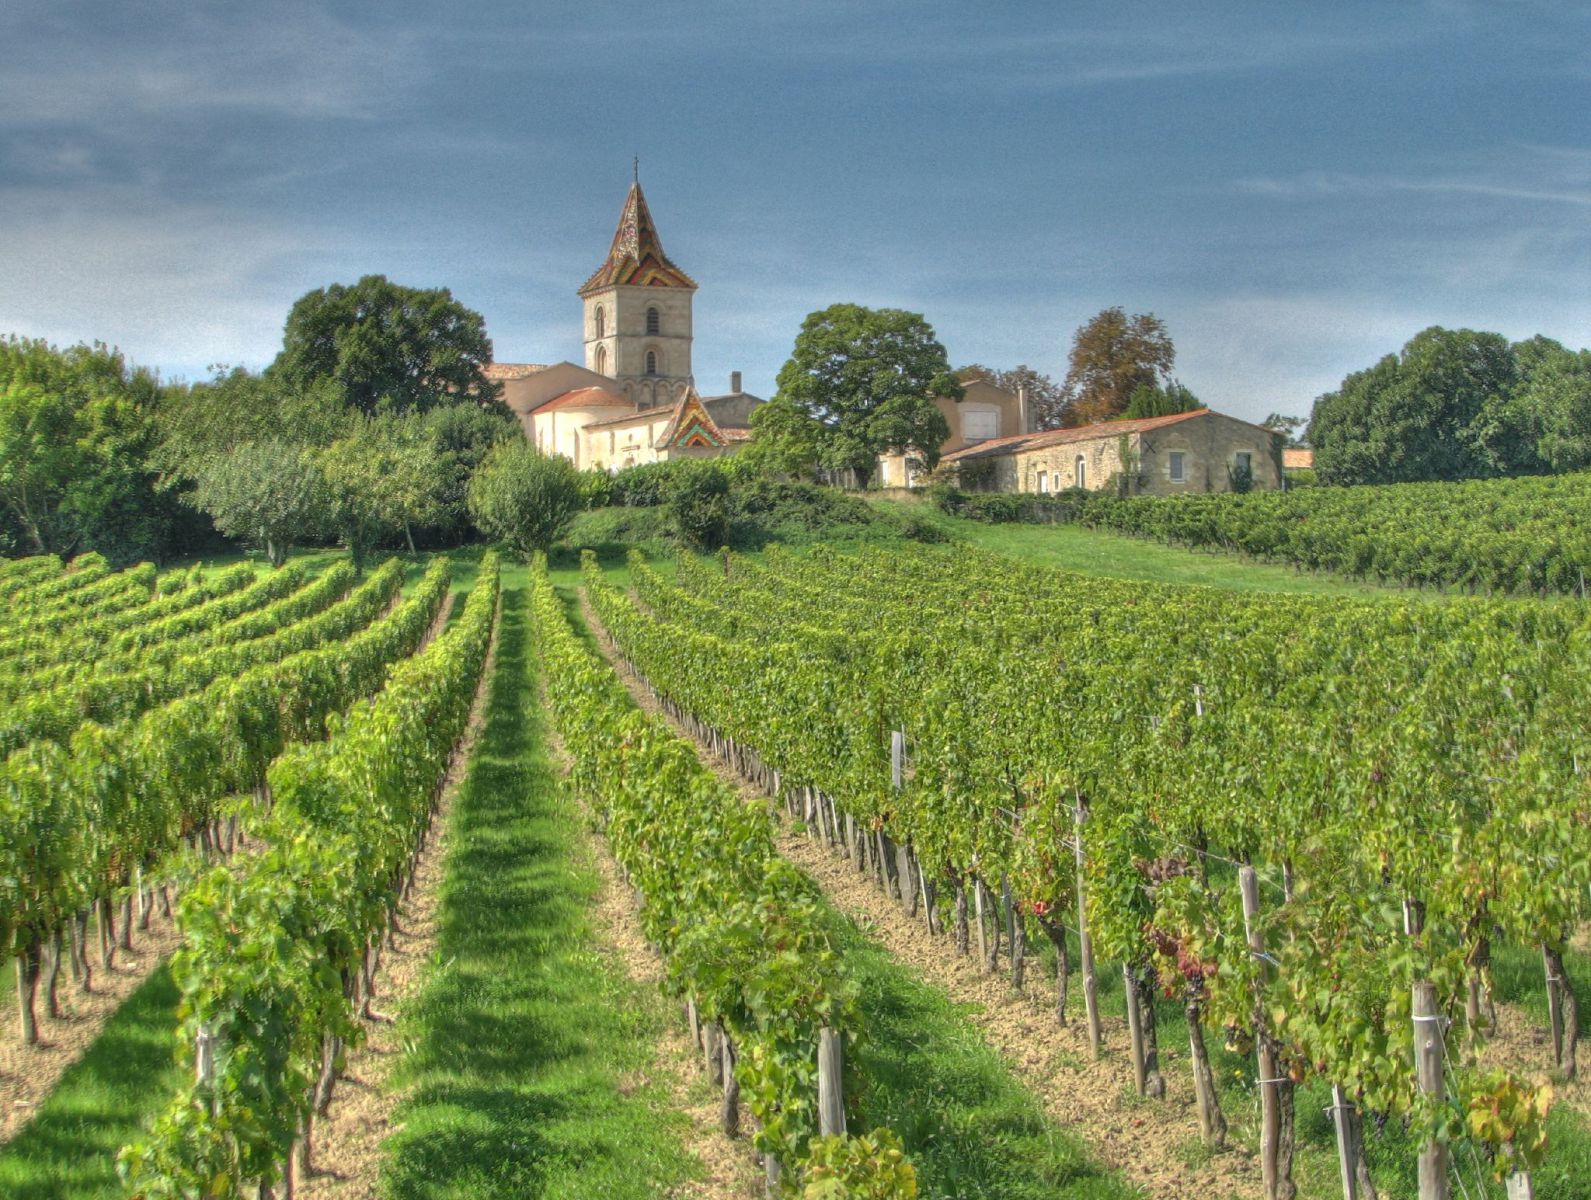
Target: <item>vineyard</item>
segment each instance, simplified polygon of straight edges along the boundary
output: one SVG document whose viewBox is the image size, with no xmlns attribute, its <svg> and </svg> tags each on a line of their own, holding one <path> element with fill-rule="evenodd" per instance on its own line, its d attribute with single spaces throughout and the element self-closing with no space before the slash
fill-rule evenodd
<svg viewBox="0 0 1591 1200">
<path fill-rule="evenodd" d="M 1443 604 L 1236 592 L 1068 575 L 958 545 L 683 558 L 668 573 L 634 553 L 623 576 L 500 565 L 496 555 L 389 561 L 361 576 L 346 560 L 116 571 L 94 556 L 0 563 L 0 594 L 13 618 L 0 642 L 0 935 L 16 968 L 15 1020 L 0 1050 L 0 1096 L 23 1115 L 0 1130 L 0 1193 L 22 1197 L 220 1198 L 343 1195 L 1063 1196 L 1582 1197 L 1591 1166 L 1580 1058 L 1591 854 L 1583 700 L 1591 674 L 1591 625 L 1569 604 L 1459 598 Z M 1091 1106 L 1134 1129 L 1187 1129 L 1179 1168 L 1076 1116 Z M 99 1086 L 131 1026 L 167 1063 L 131 1092 Z M 968 998 L 991 986 L 1018 1024 L 997 1030 Z M 1061 1120 L 1049 1073 L 1079 1089 Z"/>
<path fill-rule="evenodd" d="M 1219 1146 L 1226 1127 L 1204 1040 L 1210 1031 L 1257 1048 L 1262 1166 L 1269 1195 L 1291 1195 L 1295 1090 L 1316 1082 L 1330 1089 L 1344 1175 L 1372 1187 L 1362 1130 L 1366 1117 L 1407 1123 L 1423 1195 L 1445 1194 L 1449 1174 L 1475 1188 L 1504 1179 L 1517 1191 L 1545 1160 L 1551 1089 L 1534 1078 L 1549 1066 L 1574 1079 L 1578 1014 L 1562 955 L 1586 911 L 1591 865 L 1581 764 L 1588 750 L 1575 699 L 1585 691 L 1587 631 L 1576 615 L 1515 601 L 1428 607 L 1262 598 L 1126 586 L 1025 569 L 966 550 L 682 564 L 677 584 L 632 561 L 633 600 L 588 567 L 587 588 L 621 651 L 669 704 L 720 740 L 738 764 L 934 924 L 952 920 L 966 943 L 968 898 L 981 916 L 1005 896 L 1059 947 L 1075 929 L 1091 1040 L 1098 1042 L 1096 955 L 1122 970 L 1137 1091 L 1164 1094 L 1151 1011 L 1158 991 L 1183 1003 L 1203 1136 Z M 1554 1036 L 1540 1073 L 1489 1066 L 1480 1051 L 1493 1016 L 1489 962 L 1503 943 L 1530 947 L 1542 961 Z M 1012 922 L 1011 967 L 1018 987 L 1025 969 L 1024 921 Z M 1063 1016 L 1070 955 L 1057 957 Z M 977 930 L 991 964 L 999 937 Z"/>
<path fill-rule="evenodd" d="M 1591 533 L 1583 517 L 1591 500 L 1591 474 L 1577 474 L 1446 483 L 1420 483 L 1344 488 L 1304 487 L 1285 492 L 1228 493 L 1154 498 L 1089 497 L 1081 502 L 1056 501 L 1084 524 L 1191 546 L 1235 551 L 1258 558 L 1407 586 L 1441 586 L 1504 594 L 1559 593 L 1584 594 L 1591 561 Z"/>
</svg>

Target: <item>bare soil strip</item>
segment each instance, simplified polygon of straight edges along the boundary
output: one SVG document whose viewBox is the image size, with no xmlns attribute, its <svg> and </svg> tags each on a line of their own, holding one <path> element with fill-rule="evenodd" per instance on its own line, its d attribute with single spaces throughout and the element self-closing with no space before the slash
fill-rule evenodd
<svg viewBox="0 0 1591 1200">
<path fill-rule="evenodd" d="M 1094 1062 L 1080 1014 L 1065 1029 L 1055 1026 L 1052 984 L 1030 980 L 1024 994 L 1014 993 L 1005 978 L 985 974 L 973 958 L 957 955 L 952 937 L 930 935 L 920 919 L 910 919 L 842 856 L 832 855 L 815 841 L 791 830 L 787 821 L 780 837 L 780 851 L 817 882 L 832 903 L 886 946 L 893 956 L 967 1007 L 967 1017 L 1058 1122 L 1087 1142 L 1099 1160 L 1153 1197 L 1176 1200 L 1194 1197 L 1258 1197 L 1263 1189 L 1257 1160 L 1242 1147 L 1209 1157 L 1197 1152 L 1199 1129 L 1185 1050 L 1164 1042 L 1160 1051 L 1162 1068 L 1172 1086 L 1165 1102 L 1141 1101 L 1133 1091 L 1124 1019 L 1103 1018 L 1105 1056 Z M 645 683 L 629 670 L 582 592 L 582 612 L 600 648 L 640 706 L 690 740 L 690 735 L 659 706 Z M 724 782 L 749 800 L 769 801 L 699 741 L 698 754 Z M 1243 1115 L 1227 1113 L 1235 1124 Z"/>
</svg>

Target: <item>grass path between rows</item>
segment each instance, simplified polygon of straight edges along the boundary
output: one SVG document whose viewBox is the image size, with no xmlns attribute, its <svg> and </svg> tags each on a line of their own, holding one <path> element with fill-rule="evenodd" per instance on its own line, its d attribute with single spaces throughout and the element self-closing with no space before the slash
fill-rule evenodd
<svg viewBox="0 0 1591 1200">
<path fill-rule="evenodd" d="M 593 905 L 601 885 L 581 823 L 564 794 L 547 745 L 527 631 L 525 590 L 504 592 L 502 623 L 484 730 L 453 810 L 440 904 L 437 963 L 399 1027 L 408 1050 L 393 1079 L 406 1092 L 382 1169 L 383 1188 L 395 1200 L 508 1196 L 617 1198 L 662 1196 L 700 1171 L 680 1141 L 687 1119 L 671 1108 L 665 1083 L 652 1069 L 666 1008 L 662 996 L 631 981 L 595 933 Z"/>
</svg>

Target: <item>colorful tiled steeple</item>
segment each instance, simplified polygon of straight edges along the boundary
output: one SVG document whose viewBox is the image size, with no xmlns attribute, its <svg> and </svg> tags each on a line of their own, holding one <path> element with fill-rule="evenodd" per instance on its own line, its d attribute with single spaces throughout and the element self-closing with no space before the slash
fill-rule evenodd
<svg viewBox="0 0 1591 1200">
<path fill-rule="evenodd" d="M 581 296 L 616 286 L 672 287 L 696 290 L 697 284 L 666 257 L 640 186 L 637 179 L 629 190 L 607 259 L 579 290 Z"/>
</svg>

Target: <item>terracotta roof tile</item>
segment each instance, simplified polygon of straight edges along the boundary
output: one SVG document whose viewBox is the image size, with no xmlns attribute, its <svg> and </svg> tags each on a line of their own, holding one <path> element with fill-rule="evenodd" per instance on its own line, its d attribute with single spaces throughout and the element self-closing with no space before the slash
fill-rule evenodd
<svg viewBox="0 0 1591 1200">
<path fill-rule="evenodd" d="M 1077 427 L 1013 435 L 981 442 L 945 455 L 941 461 L 952 462 L 1001 455 L 1065 444 L 1117 437 L 1126 434 L 1143 432 L 1210 415 L 1208 408 L 1166 416 L 1102 422 Z"/>
<path fill-rule="evenodd" d="M 548 364 L 500 363 L 486 363 L 482 371 L 489 380 L 504 381 L 525 378 L 548 369 Z"/>
<path fill-rule="evenodd" d="M 623 424 L 637 419 L 652 418 L 671 412 L 675 407 L 674 403 L 637 410 L 619 417 L 608 418 L 601 421 L 589 423 L 583 428 L 601 428 Z"/>
</svg>

